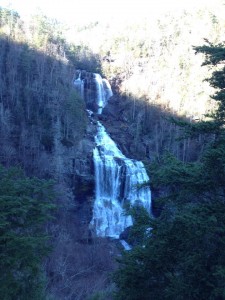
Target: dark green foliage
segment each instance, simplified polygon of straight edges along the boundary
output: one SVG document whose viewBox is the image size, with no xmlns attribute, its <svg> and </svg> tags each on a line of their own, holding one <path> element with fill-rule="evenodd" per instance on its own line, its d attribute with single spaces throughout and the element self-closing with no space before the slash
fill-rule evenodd
<svg viewBox="0 0 225 300">
<path fill-rule="evenodd" d="M 86 126 L 87 119 L 86 115 L 84 102 L 82 98 L 77 94 L 75 90 L 72 90 L 70 94 L 63 104 L 62 105 L 62 110 L 63 112 L 61 120 L 62 125 L 62 134 L 63 138 L 61 141 L 64 146 L 71 147 L 78 138 L 84 133 Z"/>
<path fill-rule="evenodd" d="M 168 154 L 153 164 L 151 168 L 152 187 L 166 191 L 165 197 L 157 200 L 162 208 L 160 216 L 156 219 L 144 219 L 135 212 L 134 216 L 138 221 L 134 221 L 133 235 L 139 237 L 139 245 L 128 252 L 124 252 L 120 261 L 121 265 L 114 278 L 118 289 L 114 299 L 132 300 L 147 299 L 159 299 L 202 300 L 206 299 L 219 300 L 225 299 L 225 189 L 225 143 L 224 130 L 225 98 L 223 77 L 225 71 L 224 66 L 225 50 L 224 44 L 213 47 L 210 43 L 210 46 L 196 47 L 196 51 L 206 53 L 206 64 L 221 64 L 222 68 L 213 73 L 209 81 L 213 87 L 217 88 L 216 94 L 211 97 L 218 101 L 218 109 L 210 116 L 212 120 L 196 123 L 176 122 L 184 131 L 184 137 L 197 137 L 201 134 L 207 137 L 201 157 L 195 162 L 185 163 Z"/>
<path fill-rule="evenodd" d="M 197 54 L 198 53 L 204 53 L 205 57 L 205 61 L 204 61 L 203 65 L 216 65 L 220 63 L 224 63 L 225 59 L 224 44 L 220 43 L 221 44 L 214 45 L 211 43 L 206 39 L 205 40 L 206 44 L 202 46 L 193 47 Z"/>
<path fill-rule="evenodd" d="M 212 97 L 212 99 L 216 100 L 218 105 L 217 109 L 215 113 L 211 115 L 216 123 L 220 130 L 220 134 L 224 134 L 224 128 L 223 128 L 225 121 L 225 69 L 224 65 L 225 61 L 225 53 L 224 44 L 213 45 L 207 41 L 208 45 L 205 45 L 201 47 L 195 47 L 196 53 L 205 53 L 206 59 L 204 65 L 217 65 L 217 69 L 213 72 L 211 77 L 207 80 L 210 84 L 210 85 L 216 89 L 215 93 Z"/>
<path fill-rule="evenodd" d="M 52 203 L 53 195 L 53 183 L 35 178 L 27 178 L 20 169 L 15 168 L 5 169 L 0 166 L 0 267 L 1 271 L 0 280 L 0 298 L 5 300 L 18 299 L 36 299 L 38 300 L 43 298 L 43 286 L 44 282 L 41 270 L 41 265 L 43 257 L 47 255 L 49 248 L 47 245 L 48 238 L 44 230 L 44 225 L 51 215 L 51 212 L 54 207 Z"/>
<path fill-rule="evenodd" d="M 224 236 L 225 234 L 225 207 L 224 202 L 214 198 L 214 202 L 208 203 L 206 202 L 198 205 L 194 204 L 188 204 L 176 211 L 169 205 L 157 220 L 149 220 L 148 225 L 149 231 L 146 230 L 147 223 L 142 224 L 145 228 L 145 235 L 141 243 L 131 251 L 124 252 L 120 262 L 121 266 L 114 276 L 118 289 L 114 299 L 133 300 L 146 299 L 181 299 L 185 300 L 198 299 L 224 299 L 225 295 L 225 287 L 224 283 L 225 275 L 225 254 L 224 256 L 225 242 Z M 134 227 L 138 226 L 135 231 L 140 229 L 140 220 L 139 223 L 135 223 Z"/>
<path fill-rule="evenodd" d="M 142 245 L 145 243 L 146 239 L 146 232 L 148 232 L 150 225 L 149 227 L 149 222 L 151 221 L 148 213 L 143 207 L 139 206 L 137 207 L 130 207 L 130 208 L 126 210 L 128 214 L 132 216 L 134 220 L 134 226 L 131 227 L 130 230 L 128 237 L 128 243 L 132 245 Z"/>
</svg>

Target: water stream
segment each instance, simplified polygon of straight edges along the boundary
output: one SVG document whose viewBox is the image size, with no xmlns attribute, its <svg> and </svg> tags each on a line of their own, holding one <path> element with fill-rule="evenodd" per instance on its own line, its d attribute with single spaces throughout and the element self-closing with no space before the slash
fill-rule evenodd
<svg viewBox="0 0 225 300">
<path fill-rule="evenodd" d="M 93 216 L 89 227 L 94 231 L 97 236 L 119 238 L 124 229 L 132 225 L 132 220 L 131 216 L 126 216 L 124 212 L 124 206 L 137 204 L 145 207 L 150 214 L 151 210 L 151 194 L 149 186 L 145 184 L 150 180 L 142 162 L 125 157 L 116 144 L 110 137 L 102 124 L 98 121 L 98 130 L 95 138 L 96 146 L 93 151 L 93 155 L 95 171 L 95 200 L 93 208 Z M 109 98 L 112 94 L 109 83 L 98 74 L 94 74 L 92 79 L 95 84 L 94 89 L 95 93 L 95 97 L 94 101 L 97 106 L 97 112 L 101 113 Z M 76 88 L 85 101 L 85 84 L 80 72 L 74 82 Z"/>
<path fill-rule="evenodd" d="M 142 162 L 130 159 L 124 156 L 115 143 L 106 132 L 104 126 L 98 122 L 98 132 L 95 138 L 96 142 L 96 147 L 93 152 L 94 163 L 95 167 L 95 201 L 93 211 L 93 216 L 91 224 L 95 229 L 97 235 L 118 238 L 121 232 L 123 232 L 125 228 L 132 225 L 132 220 L 130 216 L 125 216 L 124 211 L 124 205 L 129 204 L 142 204 L 150 213 L 151 205 L 151 196 L 149 187 L 143 184 L 148 182 L 149 178 Z"/>
</svg>

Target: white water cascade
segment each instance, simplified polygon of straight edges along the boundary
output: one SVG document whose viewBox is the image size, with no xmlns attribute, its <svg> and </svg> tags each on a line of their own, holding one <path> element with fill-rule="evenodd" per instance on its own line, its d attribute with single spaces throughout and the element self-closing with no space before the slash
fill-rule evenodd
<svg viewBox="0 0 225 300">
<path fill-rule="evenodd" d="M 132 225 L 132 220 L 130 216 L 125 216 L 123 207 L 126 203 L 143 205 L 150 214 L 151 206 L 151 195 L 149 187 L 143 184 L 149 181 L 149 178 L 142 162 L 126 158 L 118 148 L 115 143 L 106 132 L 104 127 L 98 122 L 98 132 L 95 138 L 97 146 L 94 150 L 95 180 L 96 178 L 96 190 L 95 201 L 93 211 L 93 217 L 90 225 L 94 228 L 97 235 L 102 237 L 106 236 L 118 238 L 125 228 Z"/>
<path fill-rule="evenodd" d="M 101 114 L 102 112 L 102 110 L 106 104 L 108 99 L 112 96 L 112 91 L 110 86 L 107 80 L 102 78 L 99 74 L 95 73 L 94 73 L 97 90 L 97 98 L 96 100 L 98 108 L 98 113 Z"/>
<path fill-rule="evenodd" d="M 79 95 L 84 99 L 86 103 L 88 108 L 94 110 L 99 114 L 101 114 L 103 109 L 107 102 L 109 98 L 113 95 L 112 92 L 111 87 L 107 79 L 103 79 L 100 74 L 94 73 L 89 73 L 85 71 L 77 70 L 76 73 L 74 83 L 75 88 Z"/>
<path fill-rule="evenodd" d="M 142 162 L 126 158 L 118 148 L 114 141 L 110 138 L 102 124 L 98 121 L 98 130 L 95 138 L 96 146 L 93 151 L 93 155 L 95 171 L 95 200 L 93 208 L 93 216 L 90 224 L 90 228 L 97 236 L 119 238 L 124 229 L 132 225 L 132 220 L 131 216 L 125 216 L 124 211 L 124 205 L 129 204 L 133 205 L 136 204 L 144 206 L 150 214 L 151 210 L 151 195 L 150 188 L 144 184 L 150 180 Z M 93 104 L 97 105 L 97 114 L 101 113 L 108 100 L 112 95 L 111 87 L 106 79 L 102 79 L 100 75 L 95 73 L 90 75 L 90 73 L 82 75 L 82 71 L 78 71 L 74 83 L 75 87 L 78 92 L 84 99 L 87 104 Z M 91 93 L 91 88 L 95 92 Z"/>
</svg>

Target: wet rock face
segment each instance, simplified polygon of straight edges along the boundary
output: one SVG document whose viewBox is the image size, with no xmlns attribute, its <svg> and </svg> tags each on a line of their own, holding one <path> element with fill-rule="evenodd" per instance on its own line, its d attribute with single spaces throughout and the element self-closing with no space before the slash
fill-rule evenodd
<svg viewBox="0 0 225 300">
<path fill-rule="evenodd" d="M 102 122 L 106 128 L 111 137 L 117 144 L 119 148 L 123 153 L 126 156 L 130 158 L 137 158 L 136 152 L 133 148 L 134 144 L 134 137 L 128 121 L 126 118 L 126 113 L 124 113 L 124 109 L 122 107 L 121 109 L 120 101 L 116 95 L 112 97 L 111 97 L 106 106 L 105 108 L 104 106 L 103 112 L 100 118 Z"/>
<path fill-rule="evenodd" d="M 74 85 L 78 93 L 85 101 L 86 105 L 87 108 L 93 111 L 96 111 L 97 107 L 96 106 L 96 101 L 95 101 L 97 93 L 97 90 L 94 78 L 94 73 L 91 73 L 84 70 L 76 70 L 75 75 L 74 81 Z"/>
<path fill-rule="evenodd" d="M 82 138 L 71 146 L 68 146 L 63 143 L 62 144 L 61 133 L 60 129 L 58 135 L 55 139 L 55 143 L 54 152 L 51 158 L 49 158 L 49 162 L 51 159 L 51 171 L 52 177 L 56 179 L 59 184 L 63 184 L 65 187 L 69 189 L 73 196 L 67 201 L 73 201 L 70 203 L 75 203 L 75 205 L 81 204 L 86 205 L 87 202 L 90 207 L 91 203 L 90 199 L 94 199 L 94 184 L 95 180 L 94 175 L 93 154 L 93 150 L 95 147 L 95 143 L 96 125 L 90 116 L 87 120 L 87 126 Z M 62 197 L 65 198 L 65 193 Z"/>
<path fill-rule="evenodd" d="M 85 134 L 83 138 L 80 142 L 77 148 L 74 156 L 73 167 L 74 181 L 76 198 L 77 198 L 79 202 L 82 198 L 84 201 L 94 196 L 94 184 L 95 180 L 94 173 L 93 154 L 93 150 L 95 147 L 95 142 L 94 137 L 96 133 L 96 126 L 94 122 L 90 119 Z"/>
<path fill-rule="evenodd" d="M 114 95 L 109 100 L 107 104 L 104 108 L 101 116 L 101 120 L 103 124 L 106 128 L 111 137 L 117 144 L 119 148 L 125 156 L 139 160 L 150 160 L 148 146 L 151 140 L 147 137 L 142 136 L 138 135 L 137 125 L 135 122 L 135 120 L 131 121 L 132 107 L 130 102 L 125 100 L 122 96 Z M 143 119 L 141 109 L 138 116 L 139 119 Z"/>
</svg>

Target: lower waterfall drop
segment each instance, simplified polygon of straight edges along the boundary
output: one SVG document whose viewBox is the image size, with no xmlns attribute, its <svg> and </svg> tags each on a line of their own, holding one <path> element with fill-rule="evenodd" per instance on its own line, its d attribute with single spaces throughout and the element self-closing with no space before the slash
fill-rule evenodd
<svg viewBox="0 0 225 300">
<path fill-rule="evenodd" d="M 97 236 L 119 238 L 124 229 L 132 225 L 132 220 L 131 216 L 125 216 L 123 207 L 126 202 L 133 204 L 139 204 L 145 207 L 150 214 L 151 208 L 151 193 L 149 187 L 143 184 L 149 181 L 149 178 L 142 162 L 126 158 L 117 147 L 115 143 L 106 132 L 104 126 L 98 121 L 98 132 L 95 138 L 96 143 L 96 147 L 93 152 L 95 171 L 95 187 L 96 191 L 95 201 L 93 209 L 93 217 L 90 225 L 95 232 Z"/>
</svg>

